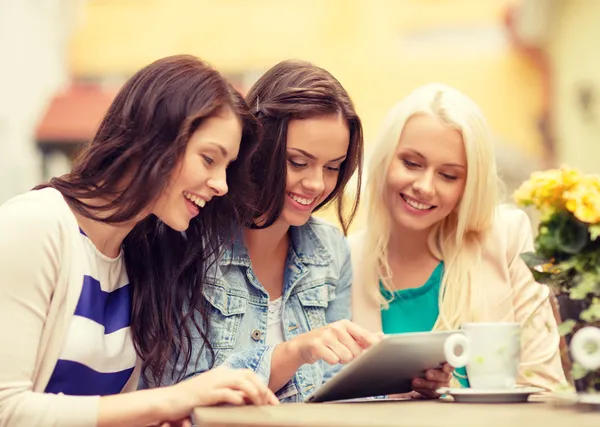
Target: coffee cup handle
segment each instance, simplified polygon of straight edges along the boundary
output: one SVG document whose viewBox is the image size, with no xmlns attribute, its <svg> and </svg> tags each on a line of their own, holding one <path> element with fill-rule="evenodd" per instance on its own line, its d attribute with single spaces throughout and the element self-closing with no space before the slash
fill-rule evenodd
<svg viewBox="0 0 600 427">
<path fill-rule="evenodd" d="M 451 335 L 445 340 L 444 347 L 444 353 L 447 363 L 448 363 L 455 368 L 460 368 L 466 366 L 469 359 L 470 351 L 469 340 L 465 335 L 458 333 Z M 457 348 L 462 348 L 462 354 L 458 355 L 456 353 Z"/>
<path fill-rule="evenodd" d="M 584 368 L 588 370 L 595 370 L 600 368 L 600 328 L 588 326 L 577 331 L 572 338 L 570 348 L 571 346 L 571 352 L 574 360 Z M 592 353 L 586 352 L 586 345 L 589 343 L 593 343 L 599 349 Z"/>
</svg>

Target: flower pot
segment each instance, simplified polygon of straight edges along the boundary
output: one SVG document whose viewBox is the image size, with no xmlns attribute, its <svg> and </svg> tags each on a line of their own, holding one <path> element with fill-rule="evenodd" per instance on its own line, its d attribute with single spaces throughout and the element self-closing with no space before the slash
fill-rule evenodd
<svg viewBox="0 0 600 427">
<path fill-rule="evenodd" d="M 574 320 L 578 322 L 582 322 L 579 316 L 580 316 L 581 312 L 588 308 L 591 303 L 591 299 L 578 300 L 574 300 L 570 299 L 568 294 L 561 293 L 557 295 L 557 300 L 558 300 L 560 316 L 563 321 L 570 319 Z"/>
<path fill-rule="evenodd" d="M 579 326 L 565 336 L 567 345 L 571 350 L 571 344 L 574 334 L 586 324 L 580 318 L 581 312 L 588 308 L 591 303 L 591 298 L 580 300 L 571 300 L 568 294 L 558 294 L 557 298 L 560 314 L 562 321 L 571 319 L 577 322 Z M 584 377 L 574 380 L 574 384 L 575 388 L 578 393 L 586 393 L 593 392 L 600 393 L 600 368 L 594 371 L 588 372 Z M 573 353 L 570 349 L 570 357 L 572 361 L 574 360 Z"/>
</svg>

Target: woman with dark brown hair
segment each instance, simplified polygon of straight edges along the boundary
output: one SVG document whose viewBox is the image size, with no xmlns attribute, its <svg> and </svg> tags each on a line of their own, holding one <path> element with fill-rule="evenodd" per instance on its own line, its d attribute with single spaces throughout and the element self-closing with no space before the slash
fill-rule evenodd
<svg viewBox="0 0 600 427">
<path fill-rule="evenodd" d="M 31 425 L 64 426 L 140 426 L 186 419 L 193 407 L 221 403 L 276 403 L 276 398 L 250 370 L 217 369 L 171 387 L 120 394 L 136 389 L 142 361 L 144 378 L 161 378 L 170 359 L 189 363 L 192 356 L 192 333 L 208 330 L 201 297 L 208 259 L 226 242 L 234 224 L 247 222 L 246 213 L 252 212 L 247 200 L 253 193 L 247 184 L 247 165 L 258 135 L 258 126 L 240 95 L 212 67 L 192 56 L 177 56 L 160 59 L 137 72 L 118 93 L 91 143 L 81 152 L 71 172 L 12 199 L 0 207 L 0 387 L 0 427 Z M 193 311 L 202 314 L 189 321 Z"/>
<path fill-rule="evenodd" d="M 258 208 L 248 227 L 239 230 L 237 238 L 215 265 L 215 281 L 205 284 L 203 291 L 207 301 L 211 328 L 207 336 L 213 355 L 204 346 L 200 336 L 193 351 L 197 363 L 187 365 L 180 362 L 175 365 L 175 372 L 193 375 L 219 365 L 249 368 L 258 373 L 284 401 L 301 401 L 335 372 L 340 363 L 348 362 L 377 340 L 376 336 L 350 322 L 350 291 L 351 279 L 350 251 L 343 232 L 336 227 L 313 217 L 312 213 L 330 204 L 336 204 L 339 218 L 345 233 L 357 209 L 358 199 L 354 200 L 345 216 L 343 191 L 351 176 L 361 168 L 363 145 L 362 127 L 349 96 L 339 82 L 326 70 L 305 62 L 285 61 L 268 70 L 250 90 L 247 100 L 263 127 L 264 136 L 254 157 L 250 174 L 251 181 L 260 191 L 256 203 Z M 163 384 L 173 381 L 173 375 L 164 375 Z"/>
</svg>

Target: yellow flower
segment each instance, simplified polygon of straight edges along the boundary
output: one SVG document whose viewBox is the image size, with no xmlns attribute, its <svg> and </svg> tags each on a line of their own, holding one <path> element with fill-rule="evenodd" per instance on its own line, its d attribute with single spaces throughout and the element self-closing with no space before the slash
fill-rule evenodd
<svg viewBox="0 0 600 427">
<path fill-rule="evenodd" d="M 557 210 L 565 208 L 565 203 L 564 194 L 569 191 L 582 179 L 581 175 L 577 170 L 566 167 L 536 172 L 533 173 L 528 181 L 524 182 L 514 194 L 515 201 L 521 205 L 528 206 L 532 205 L 541 211 L 546 216 L 553 213 Z"/>
<path fill-rule="evenodd" d="M 574 214 L 576 218 L 583 222 L 593 224 L 600 222 L 600 177 L 593 175 L 586 175 L 570 190 L 566 192 L 564 196 L 566 209 Z"/>
<path fill-rule="evenodd" d="M 520 187 L 514 192 L 513 196 L 516 202 L 516 203 L 524 205 L 531 205 L 532 203 L 533 194 L 535 189 L 531 181 L 527 181 L 522 183 Z"/>
</svg>

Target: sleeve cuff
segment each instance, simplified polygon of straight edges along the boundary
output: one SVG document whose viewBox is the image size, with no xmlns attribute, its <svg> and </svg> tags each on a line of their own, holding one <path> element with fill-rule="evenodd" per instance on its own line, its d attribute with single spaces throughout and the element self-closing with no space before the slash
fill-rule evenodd
<svg viewBox="0 0 600 427">
<path fill-rule="evenodd" d="M 271 363 L 274 346 L 265 346 L 258 349 L 254 349 L 250 351 L 246 351 L 230 354 L 223 364 L 233 369 L 250 369 L 254 372 L 267 384 L 269 385 L 271 369 Z"/>
</svg>

